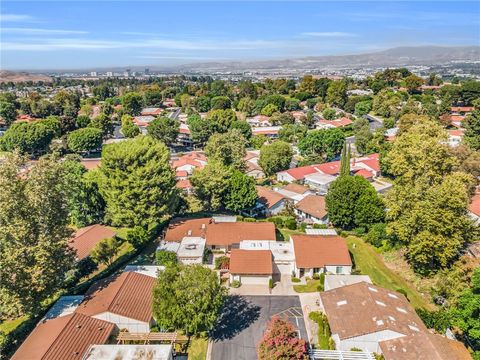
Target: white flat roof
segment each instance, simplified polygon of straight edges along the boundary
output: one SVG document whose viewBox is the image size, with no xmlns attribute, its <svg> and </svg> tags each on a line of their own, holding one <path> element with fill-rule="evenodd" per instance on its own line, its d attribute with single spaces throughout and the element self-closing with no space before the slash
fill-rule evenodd
<svg viewBox="0 0 480 360">
<path fill-rule="evenodd" d="M 176 255 L 180 258 L 194 258 L 203 257 L 206 241 L 206 239 L 199 237 L 184 237 L 181 242 L 179 248 Z"/>
<path fill-rule="evenodd" d="M 78 306 L 84 299 L 84 295 L 73 295 L 71 296 L 61 296 L 47 312 L 43 319 L 47 320 L 72 314 Z"/>
<path fill-rule="evenodd" d="M 355 284 L 361 282 L 366 282 L 372 284 L 371 278 L 367 275 L 325 275 L 325 291 L 334 289 L 349 285 Z"/>
<path fill-rule="evenodd" d="M 157 278 L 157 275 L 158 271 L 162 271 L 166 269 L 164 266 L 154 265 L 127 265 L 125 269 L 123 270 L 126 272 L 134 272 L 149 276 L 156 278 Z"/>
<path fill-rule="evenodd" d="M 157 249 L 157 250 L 161 250 L 170 251 L 176 253 L 177 253 L 180 247 L 180 243 L 179 242 L 167 241 L 162 241 L 159 245 Z"/>
<path fill-rule="evenodd" d="M 333 182 L 336 178 L 336 177 L 331 175 L 318 172 L 316 173 L 310 174 L 306 176 L 305 175 L 305 180 L 307 180 L 314 183 L 325 184 L 327 184 Z"/>
<path fill-rule="evenodd" d="M 244 240 L 240 242 L 240 249 L 256 251 L 254 250 L 270 250 L 272 253 L 274 261 L 294 261 L 293 243 L 286 241 L 277 241 L 255 240 Z"/>
<path fill-rule="evenodd" d="M 171 359 L 172 349 L 172 345 L 93 345 L 86 352 L 82 360 L 129 360 L 133 359 L 138 360 L 167 360 Z"/>
<path fill-rule="evenodd" d="M 307 228 L 305 231 L 307 235 L 337 235 L 337 231 L 334 229 L 314 229 L 316 228 L 311 229 Z"/>
</svg>

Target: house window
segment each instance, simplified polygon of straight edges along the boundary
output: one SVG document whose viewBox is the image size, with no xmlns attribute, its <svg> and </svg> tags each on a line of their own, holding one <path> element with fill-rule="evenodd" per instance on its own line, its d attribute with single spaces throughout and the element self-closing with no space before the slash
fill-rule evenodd
<svg viewBox="0 0 480 360">
<path fill-rule="evenodd" d="M 314 269 L 314 273 L 317 273 L 321 270 L 318 268 L 314 268 L 313 271 Z"/>
<path fill-rule="evenodd" d="M 336 274 L 341 274 L 343 271 L 342 272 L 343 268 L 342 266 L 337 266 L 336 269 Z"/>
</svg>

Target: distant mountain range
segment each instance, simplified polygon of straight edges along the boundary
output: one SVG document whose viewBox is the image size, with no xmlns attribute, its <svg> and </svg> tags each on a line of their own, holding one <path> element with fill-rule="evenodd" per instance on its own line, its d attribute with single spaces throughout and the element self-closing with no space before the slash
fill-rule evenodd
<svg viewBox="0 0 480 360">
<path fill-rule="evenodd" d="M 179 72 L 188 71 L 218 71 L 223 70 L 238 71 L 280 69 L 290 69 L 303 70 L 327 67 L 358 67 L 363 66 L 370 67 L 393 66 L 420 65 L 438 65 L 455 61 L 480 61 L 480 46 L 451 47 L 429 46 L 421 47 L 399 47 L 372 53 L 347 55 L 329 56 L 315 56 L 282 60 L 242 61 L 208 62 L 182 65 L 174 67 L 170 70 L 175 70 Z"/>
</svg>

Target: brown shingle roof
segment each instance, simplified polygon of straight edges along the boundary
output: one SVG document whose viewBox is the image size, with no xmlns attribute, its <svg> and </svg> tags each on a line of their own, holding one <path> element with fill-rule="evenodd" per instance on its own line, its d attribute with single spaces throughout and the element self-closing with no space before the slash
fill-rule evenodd
<svg viewBox="0 0 480 360">
<path fill-rule="evenodd" d="M 282 195 L 276 192 L 265 187 L 260 186 L 256 186 L 257 194 L 260 202 L 266 206 L 267 208 L 271 208 L 275 205 L 281 201 L 285 199 Z"/>
<path fill-rule="evenodd" d="M 299 210 L 316 218 L 320 219 L 324 218 L 327 214 L 325 199 L 325 197 L 316 195 L 308 195 L 294 206 Z"/>
<path fill-rule="evenodd" d="M 207 226 L 206 237 L 206 245 L 228 245 L 237 244 L 244 240 L 269 240 L 276 241 L 275 226 L 273 223 L 267 222 L 250 223 L 246 222 L 236 222 L 234 223 L 212 223 Z"/>
<path fill-rule="evenodd" d="M 39 323 L 13 356 L 11 360 L 80 360 L 87 349 L 93 344 L 103 344 L 106 342 L 116 326 L 111 323 L 80 314 L 75 313 Z"/>
<path fill-rule="evenodd" d="M 351 259 L 349 253 L 348 248 L 344 239 L 338 236 L 306 235 L 292 235 L 291 237 L 293 241 L 296 264 L 298 268 L 321 268 L 327 265 L 352 265 Z"/>
<path fill-rule="evenodd" d="M 299 184 L 291 183 L 290 183 L 283 187 L 284 191 L 285 190 L 299 194 L 303 194 L 310 190 L 308 187 Z"/>
<path fill-rule="evenodd" d="M 471 355 L 462 343 L 458 341 L 451 340 L 439 335 L 428 333 L 417 333 L 411 335 L 390 340 L 380 342 L 380 347 L 384 356 L 385 360 L 409 360 L 413 359 L 418 360 L 467 360 L 471 359 Z"/>
<path fill-rule="evenodd" d="M 230 262 L 230 273 L 234 274 L 257 275 L 271 275 L 273 271 L 272 254 L 270 250 L 252 250 L 234 249 L 231 251 Z"/>
<path fill-rule="evenodd" d="M 206 228 L 207 224 L 213 220 L 210 218 L 201 218 L 199 219 L 177 219 L 172 221 L 169 226 L 166 232 L 165 237 L 165 241 L 174 241 L 178 242 L 182 240 L 186 236 L 201 237 L 205 237 Z"/>
<path fill-rule="evenodd" d="M 152 292 L 156 279 L 152 277 L 134 272 L 125 272 L 120 275 L 112 277 L 99 282 L 92 286 L 88 291 L 85 299 L 76 310 L 76 312 L 91 316 L 105 312 L 109 312 L 144 322 L 149 322 L 152 317 Z"/>
<path fill-rule="evenodd" d="M 70 241 L 70 246 L 76 251 L 77 257 L 80 260 L 87 257 L 95 246 L 97 244 L 103 239 L 110 238 L 116 235 L 116 232 L 110 228 L 99 224 L 89 226 L 85 227 L 78 230 Z"/>
<path fill-rule="evenodd" d="M 324 309 L 328 319 L 332 334 L 337 334 L 341 340 L 385 330 L 390 330 L 405 335 L 428 331 L 423 323 L 404 296 L 398 292 L 392 291 L 365 282 L 361 282 L 320 293 Z"/>
</svg>

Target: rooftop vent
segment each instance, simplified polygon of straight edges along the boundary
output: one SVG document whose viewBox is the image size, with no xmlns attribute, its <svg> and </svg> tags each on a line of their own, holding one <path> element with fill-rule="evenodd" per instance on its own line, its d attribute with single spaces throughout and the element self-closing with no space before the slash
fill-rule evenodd
<svg viewBox="0 0 480 360">
<path fill-rule="evenodd" d="M 396 294 L 388 293 L 388 296 L 395 299 L 398 299 L 398 296 L 394 295 Z"/>
<path fill-rule="evenodd" d="M 188 230 L 187 235 L 190 236 L 192 235 L 192 230 Z"/>
<path fill-rule="evenodd" d="M 372 287 L 368 287 L 369 290 L 373 292 L 378 292 L 378 290 Z"/>
<path fill-rule="evenodd" d="M 396 310 L 402 313 L 406 313 L 405 314 L 408 312 L 404 309 L 399 307 L 396 307 Z"/>
<path fill-rule="evenodd" d="M 375 301 L 378 305 L 383 306 L 384 306 L 385 308 L 386 304 L 380 301 L 377 300 Z"/>
<path fill-rule="evenodd" d="M 376 323 L 378 326 L 384 325 L 384 324 L 383 320 L 377 320 Z"/>
<path fill-rule="evenodd" d="M 414 331 L 419 332 L 420 331 L 419 328 L 415 327 L 417 326 L 408 325 L 409 328 Z"/>
<path fill-rule="evenodd" d="M 185 249 L 189 250 L 193 250 L 197 248 L 197 245 L 195 244 L 189 244 L 185 246 Z"/>
<path fill-rule="evenodd" d="M 342 300 L 337 302 L 337 306 L 340 306 L 348 304 L 347 303 L 347 301 L 346 300 Z"/>
</svg>

